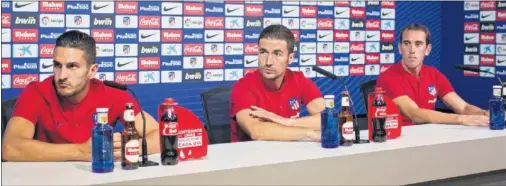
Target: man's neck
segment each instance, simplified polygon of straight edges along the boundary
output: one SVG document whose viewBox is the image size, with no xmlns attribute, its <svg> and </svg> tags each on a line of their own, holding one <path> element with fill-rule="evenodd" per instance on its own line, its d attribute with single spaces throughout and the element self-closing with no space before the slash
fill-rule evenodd
<svg viewBox="0 0 506 186">
<path fill-rule="evenodd" d="M 414 68 L 409 68 L 403 63 L 402 62 L 402 66 L 405 71 L 414 76 L 419 77 L 420 75 L 421 67 L 422 69 L 423 64 L 420 65 Z"/>
<path fill-rule="evenodd" d="M 264 84 L 267 88 L 269 90 L 276 91 L 281 89 L 281 87 L 283 84 L 285 76 L 285 73 L 277 78 L 272 80 L 269 80 L 263 79 Z"/>
<path fill-rule="evenodd" d="M 68 97 L 61 97 L 63 102 L 66 103 L 74 105 L 78 104 L 85 98 L 88 93 L 90 88 L 90 84 L 88 83 L 83 90 L 79 93 L 75 95 Z"/>
</svg>

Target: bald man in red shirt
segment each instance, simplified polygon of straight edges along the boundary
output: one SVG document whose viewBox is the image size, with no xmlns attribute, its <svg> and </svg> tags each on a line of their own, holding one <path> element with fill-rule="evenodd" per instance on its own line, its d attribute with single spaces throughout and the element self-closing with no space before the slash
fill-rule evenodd
<svg viewBox="0 0 506 186">
<path fill-rule="evenodd" d="M 431 51 L 430 36 L 430 32 L 424 25 L 416 24 L 410 24 L 401 31 L 401 37 L 399 47 L 399 52 L 402 56 L 402 61 L 392 66 L 378 77 L 377 82 L 377 87 L 382 87 L 400 110 L 403 126 L 424 123 L 455 124 L 477 126 L 488 126 L 489 121 L 488 112 L 468 103 L 455 93 L 453 88 L 447 78 L 435 68 L 423 64 L 424 57 L 428 55 Z M 443 113 L 435 111 L 435 104 L 438 98 L 442 100 L 447 106 L 453 110 L 456 114 Z"/>
<path fill-rule="evenodd" d="M 41 82 L 32 82 L 22 91 L 17 100 L 15 108 L 5 130 L 2 147 L 2 160 L 12 161 L 91 161 L 91 134 L 94 124 L 93 115 L 97 108 L 108 108 L 108 123 L 112 125 L 118 121 L 123 122 L 123 113 L 125 109 L 126 103 L 134 103 L 135 126 L 141 136 L 143 132 L 141 111 L 133 98 L 126 92 L 105 86 L 100 80 L 94 79 L 99 66 L 95 64 L 96 52 L 96 42 L 92 37 L 85 33 L 77 31 L 68 31 L 57 38 L 53 56 L 54 75 Z M 159 153 L 159 143 L 158 126 L 156 120 L 146 112 L 146 138 L 148 142 L 148 153 Z M 121 156 L 121 133 L 114 133 L 114 159 L 119 160 Z"/>
<path fill-rule="evenodd" d="M 290 141 L 303 140 L 320 141 L 320 130 L 321 126 L 320 119 L 320 113 L 324 108 L 324 101 L 319 89 L 311 80 L 306 78 L 301 72 L 297 72 L 287 69 L 288 64 L 293 60 L 295 41 L 293 34 L 289 29 L 281 25 L 272 25 L 265 28 L 259 36 L 258 70 L 247 74 L 244 77 L 234 84 L 231 94 L 231 105 L 230 109 L 231 125 L 231 142 L 255 140 Z M 305 105 L 310 115 L 305 117 L 300 117 L 300 108 Z"/>
</svg>

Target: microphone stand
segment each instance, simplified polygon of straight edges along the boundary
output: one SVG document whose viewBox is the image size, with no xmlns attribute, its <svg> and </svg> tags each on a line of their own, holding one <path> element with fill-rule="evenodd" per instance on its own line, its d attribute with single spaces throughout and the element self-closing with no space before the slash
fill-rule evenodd
<svg viewBox="0 0 506 186">
<path fill-rule="evenodd" d="M 130 90 L 132 89 L 126 88 L 134 97 L 135 98 L 140 109 L 141 114 L 143 122 L 143 128 L 142 147 L 142 161 L 139 162 L 139 166 L 142 167 L 157 166 L 160 164 L 158 163 L 153 161 L 149 161 L 148 159 L 147 150 L 146 131 L 146 121 L 145 116 L 138 99 L 134 92 L 134 91 Z"/>
<path fill-rule="evenodd" d="M 357 144 L 361 144 L 368 143 L 371 141 L 367 140 L 360 139 L 360 131 L 358 121 L 358 119 L 356 115 L 357 114 L 354 103 L 353 104 L 351 93 L 348 88 L 345 82 L 339 78 L 336 78 L 343 84 L 345 91 L 347 91 L 349 94 L 349 99 L 351 106 L 353 110 L 353 115 L 352 113 L 355 135 L 355 139 L 354 143 Z"/>
</svg>

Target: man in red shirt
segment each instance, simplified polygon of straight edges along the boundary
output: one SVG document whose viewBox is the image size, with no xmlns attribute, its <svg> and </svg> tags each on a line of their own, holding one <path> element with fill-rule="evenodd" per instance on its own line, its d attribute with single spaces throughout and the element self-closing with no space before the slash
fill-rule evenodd
<svg viewBox="0 0 506 186">
<path fill-rule="evenodd" d="M 482 126 L 488 126 L 488 112 L 481 109 L 466 102 L 454 92 L 453 88 L 447 78 L 435 68 L 423 64 L 424 57 L 430 54 L 431 49 L 430 38 L 431 38 L 429 30 L 423 25 L 417 24 L 410 24 L 401 31 L 399 47 L 399 52 L 402 56 L 402 61 L 392 66 L 378 77 L 377 82 L 377 87 L 382 87 L 400 110 L 402 115 L 403 126 L 408 126 L 413 124 L 426 123 L 456 124 Z M 434 111 L 436 101 L 439 98 L 457 114 L 451 114 Z"/>
<path fill-rule="evenodd" d="M 324 108 L 324 101 L 318 88 L 311 80 L 306 78 L 301 72 L 294 72 L 287 68 L 288 64 L 293 60 L 295 41 L 293 33 L 287 28 L 281 25 L 272 25 L 265 28 L 260 34 L 258 45 L 259 50 L 258 59 L 259 68 L 255 71 L 247 74 L 234 85 L 231 94 L 231 107 L 230 111 L 231 123 L 231 142 L 254 140 L 267 140 L 286 141 L 305 140 L 320 141 L 320 113 Z M 310 116 L 299 118 L 300 114 L 300 110 L 303 104 L 305 104 Z"/>
<path fill-rule="evenodd" d="M 143 130 L 140 110 L 134 99 L 127 92 L 105 86 L 100 80 L 94 79 L 99 66 L 95 64 L 96 54 L 96 41 L 87 34 L 77 31 L 68 31 L 57 38 L 53 56 L 54 75 L 41 82 L 31 82 L 20 94 L 11 118 L 7 125 L 2 146 L 2 159 L 9 161 L 66 161 L 70 160 L 85 161 L 91 161 L 91 132 L 94 125 L 93 115 L 98 107 L 108 108 L 108 124 L 113 124 L 118 120 L 123 121 L 123 113 L 125 109 L 126 103 L 134 103 L 135 121 L 135 126 L 141 135 Z M 146 131 L 148 143 L 148 153 L 159 152 L 159 145 L 158 126 L 153 117 L 146 113 Z M 121 156 L 121 137 L 120 133 L 114 133 L 114 154 L 117 161 Z"/>
</svg>

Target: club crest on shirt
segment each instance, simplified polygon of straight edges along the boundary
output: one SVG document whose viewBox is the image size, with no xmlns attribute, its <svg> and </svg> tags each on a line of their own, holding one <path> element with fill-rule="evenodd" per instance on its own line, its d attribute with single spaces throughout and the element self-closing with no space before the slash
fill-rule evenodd
<svg viewBox="0 0 506 186">
<path fill-rule="evenodd" d="M 299 110 L 300 106 L 298 99 L 295 97 L 293 98 L 291 98 L 288 102 L 291 109 L 296 111 Z"/>
<path fill-rule="evenodd" d="M 435 96 L 437 93 L 436 89 L 434 85 L 431 85 L 428 87 L 428 91 L 430 95 Z"/>
</svg>

